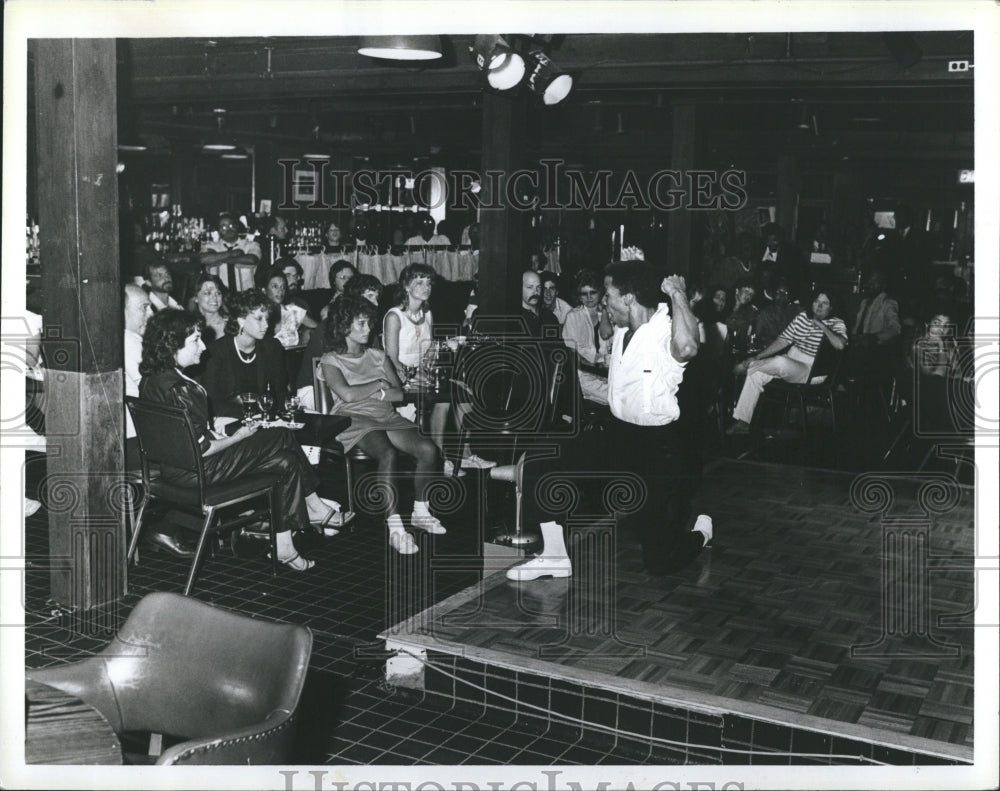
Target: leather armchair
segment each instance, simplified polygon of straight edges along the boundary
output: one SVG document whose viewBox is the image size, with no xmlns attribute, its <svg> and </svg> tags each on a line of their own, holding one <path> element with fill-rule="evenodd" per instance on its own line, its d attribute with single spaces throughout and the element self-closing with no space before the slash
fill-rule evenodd
<svg viewBox="0 0 1000 791">
<path fill-rule="evenodd" d="M 27 672 L 27 678 L 63 690 L 101 711 L 118 734 L 131 731 L 158 733 L 184 739 L 162 752 L 156 764 L 285 764 L 294 734 L 296 713 L 312 650 L 312 634 L 308 627 L 253 619 L 172 593 L 153 593 L 140 600 L 115 638 L 101 653 L 76 663 Z"/>
</svg>

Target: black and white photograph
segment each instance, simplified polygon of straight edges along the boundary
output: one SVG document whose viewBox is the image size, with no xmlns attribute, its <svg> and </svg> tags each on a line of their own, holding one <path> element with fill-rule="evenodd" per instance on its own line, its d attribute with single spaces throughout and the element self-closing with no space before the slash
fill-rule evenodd
<svg viewBox="0 0 1000 791">
<path fill-rule="evenodd" d="M 2 405 L 0 412 L 0 788 L 550 791 L 597 789 L 997 788 L 998 782 L 998 481 L 1000 345 L 997 4 L 980 2 L 724 2 L 215 0 L 8 0 L 4 6 Z"/>
</svg>

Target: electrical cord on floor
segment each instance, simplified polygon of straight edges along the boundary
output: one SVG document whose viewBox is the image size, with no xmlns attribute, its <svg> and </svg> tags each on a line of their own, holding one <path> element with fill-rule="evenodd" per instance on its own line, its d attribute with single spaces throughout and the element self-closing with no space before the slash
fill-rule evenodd
<svg viewBox="0 0 1000 791">
<path fill-rule="evenodd" d="M 397 652 L 403 653 L 419 661 L 429 668 L 475 689 L 525 708 L 530 708 L 567 723 L 581 726 L 606 733 L 642 741 L 651 741 L 659 744 L 694 749 L 760 756 L 784 756 L 800 758 L 839 759 L 851 760 L 874 765 L 891 765 L 884 762 L 858 755 L 769 751 L 725 747 L 687 742 L 633 733 L 609 726 L 587 722 L 581 719 L 551 711 L 544 707 L 517 700 L 464 679 L 427 659 L 400 647 Z M 516 715 L 518 711 L 502 707 L 501 711 Z"/>
</svg>

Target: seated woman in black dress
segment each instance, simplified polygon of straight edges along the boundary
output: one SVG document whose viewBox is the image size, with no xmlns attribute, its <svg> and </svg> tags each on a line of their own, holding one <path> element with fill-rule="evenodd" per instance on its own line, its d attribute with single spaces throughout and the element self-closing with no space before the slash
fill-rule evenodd
<svg viewBox="0 0 1000 791">
<path fill-rule="evenodd" d="M 269 300 L 260 292 L 253 289 L 231 295 L 229 302 L 226 334 L 208 346 L 202 381 L 211 401 L 214 417 L 242 417 L 242 406 L 238 394 L 247 392 L 262 394 L 270 390 L 279 409 L 288 394 L 288 381 L 283 346 L 272 337 L 267 337 L 269 322 Z"/>
<path fill-rule="evenodd" d="M 367 300 L 344 296 L 334 304 L 326 323 L 327 351 L 322 358 L 322 375 L 333 396 L 331 413 L 351 416 L 351 426 L 337 437 L 348 451 L 355 445 L 377 460 L 380 479 L 384 486 L 392 487 L 395 478 L 397 453 L 401 452 L 417 460 L 414 479 L 415 499 L 411 520 L 412 527 L 436 534 L 446 533 L 445 529 L 429 510 L 425 492 L 433 477 L 441 474 L 442 460 L 434 443 L 419 433 L 416 424 L 396 414 L 393 403 L 404 400 L 403 388 L 392 363 L 385 352 L 371 347 L 375 309 Z M 386 498 L 390 547 L 402 554 L 412 554 L 418 550 L 395 509 L 396 497 L 390 496 Z"/>
<path fill-rule="evenodd" d="M 204 473 L 208 483 L 213 484 L 234 480 L 251 473 L 273 473 L 280 478 L 278 511 L 281 521 L 276 525 L 278 558 L 284 564 L 296 571 L 306 571 L 315 563 L 298 555 L 292 540 L 292 531 L 313 525 L 327 536 L 337 532 L 325 526 L 335 511 L 316 495 L 317 479 L 307 459 L 289 430 L 282 428 L 261 429 L 258 425 L 241 427 L 229 437 L 216 434 L 211 428 L 208 396 L 202 386 L 184 374 L 184 369 L 198 363 L 205 348 L 201 338 L 202 321 L 184 310 L 160 311 L 150 320 L 144 334 L 142 360 L 139 367 L 142 376 L 139 392 L 141 398 L 183 408 L 189 415 L 202 452 Z M 181 484 L 195 483 L 192 473 L 179 473 L 175 481 Z"/>
</svg>

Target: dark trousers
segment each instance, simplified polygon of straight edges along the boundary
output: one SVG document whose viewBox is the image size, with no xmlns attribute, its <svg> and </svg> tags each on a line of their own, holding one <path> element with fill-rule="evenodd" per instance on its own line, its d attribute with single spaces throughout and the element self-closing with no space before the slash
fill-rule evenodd
<svg viewBox="0 0 1000 791">
<path fill-rule="evenodd" d="M 261 430 L 213 455 L 203 458 L 203 467 L 207 483 L 214 484 L 235 480 L 245 475 L 272 474 L 280 478 L 278 510 L 282 521 L 276 526 L 276 532 L 304 528 L 310 523 L 304 500 L 306 495 L 316 491 L 318 479 L 292 432 L 281 427 Z M 194 485 L 195 481 L 192 473 L 173 478 L 179 483 Z"/>
<path fill-rule="evenodd" d="M 692 501 L 701 481 L 700 447 L 691 447 L 687 440 L 694 437 L 678 422 L 660 426 L 639 426 L 612 418 L 605 431 L 589 431 L 561 443 L 559 457 L 533 458 L 530 451 L 524 470 L 523 495 L 524 523 L 530 525 L 550 520 L 566 525 L 570 510 L 577 508 L 580 498 L 600 498 L 590 504 L 599 511 L 617 513 L 617 528 L 630 529 L 639 537 L 647 570 L 654 572 L 666 572 L 682 568 L 692 561 L 702 549 L 703 536 L 688 529 Z M 567 485 L 576 489 L 576 497 L 567 497 Z"/>
</svg>

